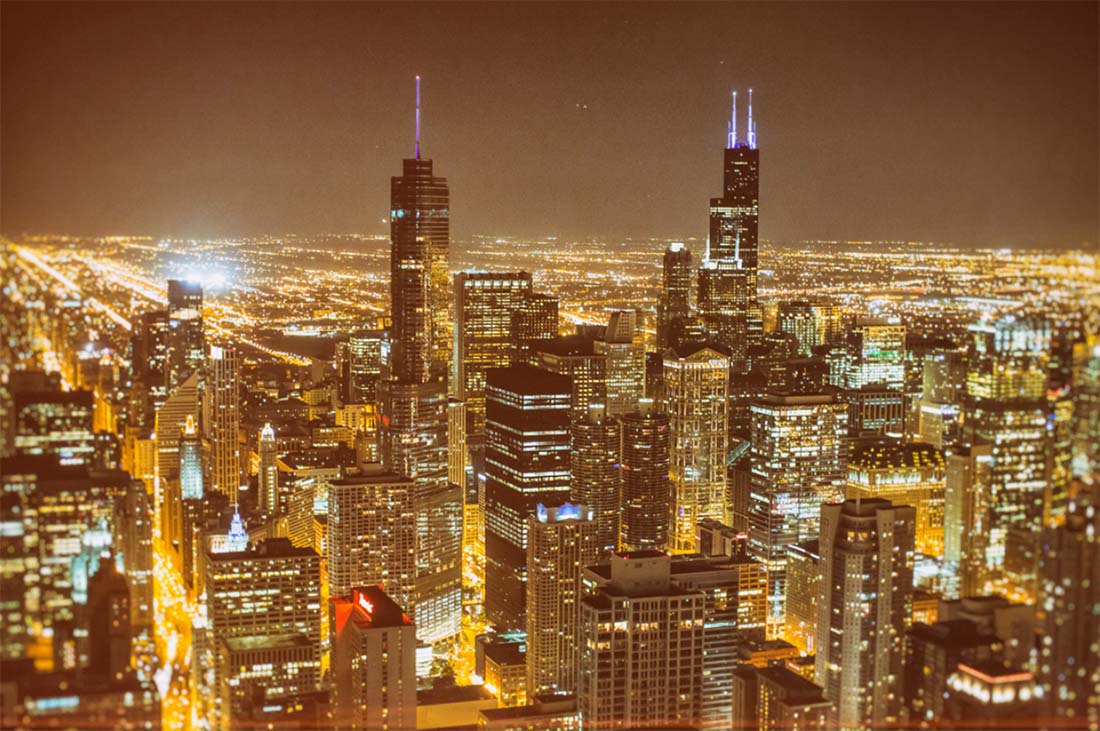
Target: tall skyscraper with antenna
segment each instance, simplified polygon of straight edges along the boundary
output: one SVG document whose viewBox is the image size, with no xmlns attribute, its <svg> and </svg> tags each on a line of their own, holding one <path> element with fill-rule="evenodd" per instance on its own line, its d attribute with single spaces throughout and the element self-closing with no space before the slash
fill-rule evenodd
<svg viewBox="0 0 1100 731">
<path fill-rule="evenodd" d="M 760 340 L 762 333 L 762 319 L 757 298 L 759 191 L 759 153 L 756 140 L 756 128 L 752 110 L 752 92 L 750 88 L 747 141 L 742 142 L 737 136 L 737 93 L 733 91 L 731 113 L 724 156 L 724 188 L 722 196 L 711 199 L 708 248 L 699 273 L 698 307 L 708 330 L 715 340 L 730 349 L 732 365 L 736 370 L 747 356 L 749 347 Z"/>
<path fill-rule="evenodd" d="M 450 370 L 451 338 L 449 306 L 449 190 L 445 178 L 434 176 L 432 161 L 421 157 L 420 77 L 416 77 L 416 134 L 413 158 L 403 160 L 403 175 L 391 178 L 391 379 L 379 384 L 382 461 L 388 471 L 412 479 L 412 504 L 416 519 L 415 558 L 416 578 L 407 609 L 416 622 L 418 640 L 430 643 L 446 640 L 459 633 L 461 616 L 461 553 L 463 496 L 460 487 L 448 481 L 448 374 Z"/>
</svg>

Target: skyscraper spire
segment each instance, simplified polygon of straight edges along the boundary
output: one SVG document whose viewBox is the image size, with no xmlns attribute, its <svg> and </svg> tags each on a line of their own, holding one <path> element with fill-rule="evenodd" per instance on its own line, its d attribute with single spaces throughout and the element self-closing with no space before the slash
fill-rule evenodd
<svg viewBox="0 0 1100 731">
<path fill-rule="evenodd" d="M 733 90 L 732 95 L 731 117 L 728 126 L 729 130 L 727 148 L 731 149 L 737 146 L 737 92 Z"/>
<path fill-rule="evenodd" d="M 416 75 L 416 98 L 415 121 L 415 158 L 420 160 L 420 76 Z"/>
<path fill-rule="evenodd" d="M 753 120 L 752 103 L 752 88 L 749 88 L 749 95 L 748 120 L 748 144 L 750 148 L 755 149 L 756 147 L 756 137 L 755 124 Z"/>
</svg>

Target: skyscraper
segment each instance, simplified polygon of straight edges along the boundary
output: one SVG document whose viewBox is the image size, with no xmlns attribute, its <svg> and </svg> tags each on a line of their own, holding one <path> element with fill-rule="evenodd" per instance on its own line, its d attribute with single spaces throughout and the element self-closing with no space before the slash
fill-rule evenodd
<svg viewBox="0 0 1100 731">
<path fill-rule="evenodd" d="M 1082 500 L 1072 506 L 1063 525 L 1047 528 L 1043 531 L 1039 563 L 1039 598 L 1040 638 L 1039 677 L 1045 692 L 1047 715 L 1092 728 L 1100 727 L 1100 585 L 1097 574 L 1100 569 L 1100 506 L 1082 496 Z"/>
<path fill-rule="evenodd" d="M 570 452 L 569 419 L 571 383 L 569 378 L 526 365 L 515 365 L 508 368 L 489 371 L 486 389 L 486 496 L 485 500 L 486 544 L 486 616 L 499 627 L 517 629 L 524 627 L 525 598 L 524 577 L 526 567 L 528 518 L 535 514 L 538 503 L 557 504 L 567 499 L 570 486 Z"/>
<path fill-rule="evenodd" d="M 619 463 L 621 428 L 617 420 L 609 418 L 601 405 L 592 405 L 586 418 L 571 422 L 571 501 L 589 507 L 597 527 L 597 545 L 602 553 L 618 549 L 621 515 L 621 492 Z"/>
<path fill-rule="evenodd" d="M 670 420 L 670 476 L 672 481 L 673 501 L 670 522 L 669 548 L 676 552 L 690 552 L 694 550 L 696 524 L 707 517 L 727 523 L 727 475 L 726 464 L 728 441 L 728 387 L 730 360 L 726 355 L 708 347 L 669 351 L 664 360 L 665 403 Z"/>
<path fill-rule="evenodd" d="M 825 689 L 825 696 L 834 703 L 833 726 L 845 729 L 863 729 L 898 720 L 901 707 L 906 633 L 911 622 L 915 511 L 912 507 L 895 505 L 886 500 L 875 498 L 822 505 L 820 546 L 823 578 L 819 597 L 816 645 L 816 682 Z"/>
<path fill-rule="evenodd" d="M 639 399 L 645 396 L 645 348 L 643 337 L 641 312 L 634 310 L 614 311 L 603 335 L 594 341 L 594 351 L 606 357 L 606 410 L 609 415 L 614 416 L 633 410 Z"/>
<path fill-rule="evenodd" d="M 206 363 L 206 376 L 203 391 L 203 424 L 206 438 L 210 444 L 209 487 L 228 496 L 231 501 L 236 502 L 241 481 L 240 456 L 240 356 L 235 348 L 211 345 Z"/>
<path fill-rule="evenodd" d="M 1044 519 L 1044 503 L 1049 487 L 1049 449 L 1047 389 L 1051 326 L 1045 321 L 1007 316 L 999 320 L 978 322 L 970 327 L 972 339 L 968 357 L 967 391 L 964 409 L 965 439 L 969 444 L 990 444 L 991 454 L 987 501 L 988 518 L 984 524 L 986 590 L 994 589 L 1018 599 L 1033 599 L 1035 587 L 1034 561 L 1025 555 L 1032 552 Z M 1024 566 L 1013 571 L 1013 563 Z"/>
<path fill-rule="evenodd" d="M 661 728 L 697 727 L 702 715 L 705 593 L 682 589 L 671 581 L 670 556 L 658 551 L 612 554 L 608 582 L 581 602 L 578 705 L 586 731 L 610 728 L 634 728 L 649 725 Z"/>
<path fill-rule="evenodd" d="M 877 384 L 899 392 L 905 392 L 906 327 L 897 320 L 869 318 L 859 318 L 849 334 L 847 367 L 844 384 L 846 388 L 856 390 L 872 384 Z"/>
<path fill-rule="evenodd" d="M 658 305 L 657 346 L 660 351 L 678 344 L 680 331 L 687 320 L 691 319 L 691 296 L 693 280 L 692 257 L 690 250 L 681 242 L 672 242 L 668 247 L 663 257 L 662 287 Z"/>
<path fill-rule="evenodd" d="M 712 336 L 729 349 L 735 365 L 743 362 L 751 345 L 759 342 L 762 332 L 762 320 L 757 297 L 759 194 L 759 153 L 756 142 L 756 131 L 752 113 L 752 92 L 750 88 L 747 139 L 743 144 L 736 135 L 736 91 L 733 96 L 733 107 L 724 158 L 724 188 L 722 196 L 711 199 L 708 248 L 699 275 L 699 310 Z"/>
<path fill-rule="evenodd" d="M 203 289 L 198 283 L 180 280 L 168 280 L 167 285 L 168 308 L 167 359 L 166 390 L 169 394 L 190 375 L 200 370 L 205 354 L 205 344 L 203 324 Z"/>
<path fill-rule="evenodd" d="M 258 475 L 259 501 L 261 512 L 268 517 L 285 514 L 285 499 L 280 497 L 278 481 L 277 450 L 275 432 L 269 422 L 262 429 L 259 436 L 259 471 Z"/>
<path fill-rule="evenodd" d="M 559 300 L 548 294 L 532 292 L 526 295 L 518 308 L 513 314 L 511 325 L 514 363 L 526 362 L 532 349 L 537 347 L 540 342 L 555 339 L 559 334 Z"/>
<path fill-rule="evenodd" d="M 355 729 L 364 731 L 411 730 L 416 728 L 416 632 L 413 620 L 378 586 L 355 587 L 348 595 L 333 596 L 331 600 L 332 632 L 333 723 L 337 729 Z"/>
<path fill-rule="evenodd" d="M 749 538 L 751 555 L 768 566 L 769 592 L 768 637 L 782 636 L 785 617 L 786 578 L 785 570 L 788 546 L 817 538 L 821 503 L 837 500 L 843 495 L 845 467 L 846 407 L 830 394 L 813 395 L 770 395 L 752 405 L 752 468 L 749 510 Z"/>
<path fill-rule="evenodd" d="M 271 691 L 284 695 L 315 690 L 320 680 L 321 629 L 320 584 L 320 556 L 310 548 L 294 548 L 287 539 L 268 539 L 251 549 L 205 554 L 205 584 L 208 610 L 207 639 L 194 661 L 207 670 L 204 674 L 211 682 L 209 687 L 199 690 L 214 698 L 211 721 L 215 728 L 232 727 L 253 692 L 263 695 Z"/>
<path fill-rule="evenodd" d="M 916 550 L 928 556 L 943 557 L 944 528 L 945 465 L 942 453 L 930 444 L 872 440 L 858 442 L 852 447 L 848 462 L 846 497 L 850 499 L 882 498 L 895 504 L 913 506 L 916 512 L 915 537 Z"/>
<path fill-rule="evenodd" d="M 452 391 L 456 397 L 467 403 L 467 428 L 470 435 L 484 434 L 485 408 L 485 374 L 489 369 L 507 367 L 513 363 L 512 319 L 531 293 L 531 275 L 526 272 L 497 273 L 493 272 L 459 272 L 454 278 L 455 314 L 454 363 L 455 379 Z"/>
<path fill-rule="evenodd" d="M 620 465 L 621 493 L 621 514 L 620 545 L 625 551 L 663 550 L 667 547 L 669 522 L 666 518 L 671 512 L 672 487 L 670 477 L 670 431 L 668 414 L 660 411 L 652 399 L 642 399 L 634 412 L 620 416 L 621 432 Z"/>
<path fill-rule="evenodd" d="M 578 645 L 578 627 L 582 594 L 581 573 L 584 567 L 597 561 L 601 547 L 597 542 L 597 525 L 593 511 L 586 506 L 566 503 L 557 506 L 538 505 L 535 516 L 528 518 L 526 609 L 526 627 L 527 697 L 531 699 L 546 693 L 574 693 L 577 687 Z"/>
<path fill-rule="evenodd" d="M 391 597 L 411 613 L 415 611 L 416 561 L 416 532 L 413 481 L 400 475 L 385 471 L 378 465 L 370 465 L 365 473 L 331 481 L 328 492 L 327 548 L 327 570 L 331 597 L 350 595 L 354 588 L 364 586 L 379 586 Z"/>
<path fill-rule="evenodd" d="M 434 176 L 432 160 L 420 158 L 420 77 L 416 78 L 416 138 L 413 157 L 403 160 L 403 175 L 391 178 L 391 302 L 392 332 L 391 368 L 394 378 L 405 383 L 425 383 L 431 380 L 447 380 L 451 348 L 449 305 L 449 190 L 445 178 Z"/>
<path fill-rule="evenodd" d="M 382 456 L 386 469 L 414 480 L 413 508 L 417 517 L 416 556 L 417 577 L 412 612 L 420 640 L 433 643 L 453 637 L 459 632 L 461 613 L 462 490 L 448 480 L 448 380 L 452 347 L 449 302 L 449 191 L 445 179 L 433 175 L 432 161 L 420 157 L 420 80 L 417 76 L 415 157 L 403 160 L 403 175 L 391 178 L 391 378 L 379 386 Z"/>
<path fill-rule="evenodd" d="M 181 503 L 182 497 L 180 478 L 181 462 L 181 440 L 189 420 L 192 424 L 197 420 L 199 412 L 199 372 L 193 372 L 171 392 L 169 396 L 157 411 L 155 419 L 156 448 L 154 502 L 157 519 L 154 524 L 156 533 L 170 546 L 178 544 L 182 531 Z M 194 465 L 193 456 L 188 465 L 189 479 Z M 196 446 L 192 437 L 187 445 L 190 451 Z"/>
</svg>

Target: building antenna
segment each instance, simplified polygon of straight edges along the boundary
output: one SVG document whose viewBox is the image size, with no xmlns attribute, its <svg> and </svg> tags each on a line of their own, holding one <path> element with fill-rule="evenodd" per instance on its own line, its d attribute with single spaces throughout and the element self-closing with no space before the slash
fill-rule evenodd
<svg viewBox="0 0 1100 731">
<path fill-rule="evenodd" d="M 420 76 L 416 75 L 416 98 L 415 121 L 415 159 L 420 160 L 420 121 L 421 117 L 420 100 Z"/>
<path fill-rule="evenodd" d="M 731 149 L 737 146 L 737 91 L 733 91 L 732 96 L 731 117 L 729 125 L 730 130 L 728 143 L 727 147 Z"/>
<path fill-rule="evenodd" d="M 748 143 L 749 147 L 755 149 L 756 147 L 756 137 L 755 124 L 753 120 L 752 101 L 752 95 L 753 91 L 750 87 L 749 92 L 748 119 Z"/>
</svg>

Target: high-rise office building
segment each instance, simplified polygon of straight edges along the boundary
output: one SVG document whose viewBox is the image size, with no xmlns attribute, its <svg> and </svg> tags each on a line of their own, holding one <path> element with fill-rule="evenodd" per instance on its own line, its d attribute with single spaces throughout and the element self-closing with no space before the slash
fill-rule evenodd
<svg viewBox="0 0 1100 731">
<path fill-rule="evenodd" d="M 668 247 L 663 257 L 662 287 L 658 306 L 657 347 L 662 350 L 677 345 L 680 338 L 680 332 L 686 323 L 692 316 L 691 307 L 693 279 L 692 256 L 690 250 L 681 242 L 673 242 Z"/>
<path fill-rule="evenodd" d="M 99 557 L 98 569 L 88 580 L 87 604 L 84 611 L 89 643 L 87 673 L 109 681 L 119 678 L 130 669 L 133 636 L 131 622 L 130 590 L 124 574 L 119 571 L 117 564 L 112 557 Z"/>
<path fill-rule="evenodd" d="M 824 731 L 830 727 L 828 721 L 834 704 L 824 698 L 822 688 L 787 667 L 778 666 L 756 667 L 746 664 L 737 667 L 733 674 L 734 717 L 733 724 L 735 728 L 754 729 L 761 731 Z"/>
<path fill-rule="evenodd" d="M 831 395 L 770 395 L 752 404 L 751 461 L 752 469 L 749 508 L 749 542 L 752 555 L 767 565 L 769 580 L 768 638 L 782 636 L 785 620 L 786 576 L 785 570 L 789 546 L 818 538 L 820 505 L 840 499 L 844 490 L 846 447 L 846 406 Z"/>
<path fill-rule="evenodd" d="M 988 522 L 990 518 L 989 502 L 991 494 L 990 482 L 992 474 L 992 446 L 987 443 L 965 447 L 956 447 L 950 450 L 946 457 L 944 513 L 944 561 L 949 573 L 957 577 L 957 592 L 963 596 L 971 596 L 984 593 L 988 576 L 986 551 L 989 538 Z"/>
<path fill-rule="evenodd" d="M 702 713 L 705 593 L 682 589 L 671 582 L 670 556 L 658 551 L 612 554 L 609 569 L 609 581 L 581 601 L 578 704 L 584 729 L 698 726 Z"/>
<path fill-rule="evenodd" d="M 485 608 L 488 619 L 502 628 L 518 629 L 524 627 L 525 598 L 524 577 L 526 568 L 528 518 L 535 514 L 538 503 L 556 504 L 568 499 L 570 484 L 570 449 L 569 416 L 571 404 L 571 383 L 567 377 L 525 365 L 489 371 L 486 390 L 486 483 L 485 487 L 486 595 Z"/>
<path fill-rule="evenodd" d="M 1067 724 L 1078 724 L 1089 729 L 1100 727 L 1100 588 L 1097 574 L 1100 569 L 1100 504 L 1093 498 L 1091 504 L 1083 493 L 1079 502 L 1070 506 L 1063 525 L 1048 527 L 1043 531 L 1039 556 L 1039 604 L 1040 633 L 1039 678 L 1045 692 L 1046 716 L 1057 718 Z"/>
<path fill-rule="evenodd" d="M 819 597 L 816 648 L 816 682 L 825 689 L 826 697 L 835 704 L 831 725 L 845 729 L 863 729 L 899 720 L 901 708 L 906 632 L 911 624 L 915 509 L 875 498 L 822 505 L 820 546 L 822 567 L 822 585 Z"/>
<path fill-rule="evenodd" d="M 623 310 L 613 312 L 604 334 L 594 341 L 594 351 L 606 357 L 606 410 L 609 415 L 616 416 L 633 410 L 639 399 L 645 397 L 645 346 L 643 338 L 642 319 L 641 313 L 636 310 Z"/>
<path fill-rule="evenodd" d="M 619 421 L 608 416 L 602 405 L 591 405 L 585 418 L 571 422 L 571 498 L 573 502 L 587 506 L 592 512 L 597 528 L 597 544 L 601 553 L 618 549 L 621 519 L 621 493 L 620 470 L 621 426 Z"/>
<path fill-rule="evenodd" d="M 449 191 L 446 179 L 434 175 L 432 160 L 420 158 L 420 80 L 417 76 L 416 139 L 413 157 L 403 160 L 403 175 L 391 177 L 391 305 L 392 325 L 391 368 L 394 378 L 405 383 L 425 383 L 431 380 L 447 381 L 451 349 L 449 249 Z"/>
<path fill-rule="evenodd" d="M 240 456 L 240 356 L 236 348 L 211 345 L 206 363 L 206 373 L 203 390 L 203 429 L 210 446 L 209 477 L 208 484 L 210 488 L 221 492 L 236 502 L 241 481 Z"/>
<path fill-rule="evenodd" d="M 417 526 L 416 545 L 417 580 L 414 599 L 406 604 L 415 622 L 421 640 L 433 643 L 458 634 L 461 617 L 461 561 L 463 498 L 462 488 L 449 481 L 448 402 L 443 382 L 410 384 L 392 380 L 381 383 L 379 390 L 383 418 L 381 432 L 383 465 L 387 471 L 410 478 L 414 484 L 412 497 Z"/>
<path fill-rule="evenodd" d="M 466 402 L 468 434 L 479 435 L 484 433 L 485 411 L 485 373 L 490 369 L 507 367 L 513 363 L 513 341 L 512 324 L 513 318 L 531 294 L 531 275 L 526 272 L 460 272 L 454 276 L 455 319 L 453 395 Z"/>
<path fill-rule="evenodd" d="M 665 404 L 670 421 L 670 475 L 673 493 L 670 520 L 669 548 L 676 552 L 693 552 L 696 526 L 705 517 L 727 522 L 726 464 L 728 443 L 728 388 L 730 361 L 726 355 L 710 347 L 669 352 L 664 359 Z"/>
<path fill-rule="evenodd" d="M 531 292 L 526 295 L 513 315 L 511 325 L 513 349 L 513 363 L 526 362 L 532 349 L 537 347 L 543 341 L 553 340 L 559 336 L 559 299 L 548 294 Z"/>
<path fill-rule="evenodd" d="M 966 389 L 966 361 L 964 352 L 952 349 L 927 352 L 923 358 L 921 393 L 917 409 L 917 429 L 907 431 L 918 433 L 920 440 L 942 449 L 958 443 L 961 435 L 961 411 Z"/>
<path fill-rule="evenodd" d="M 578 645 L 578 627 L 582 594 L 581 574 L 584 567 L 597 561 L 602 548 L 597 541 L 598 526 L 594 512 L 584 505 L 565 503 L 558 506 L 537 505 L 536 515 L 528 518 L 528 535 L 526 573 L 526 626 L 527 698 L 533 698 L 544 693 L 574 693 L 577 687 Z"/>
<path fill-rule="evenodd" d="M 786 583 L 785 623 L 782 638 L 795 646 L 802 654 L 813 655 L 816 650 L 817 609 L 821 583 L 821 559 L 818 539 L 788 545 L 785 569 Z"/>
<path fill-rule="evenodd" d="M 905 383 L 906 326 L 895 320 L 870 318 L 859 318 L 851 329 L 847 344 L 848 351 L 847 366 L 844 378 L 844 386 L 849 389 L 857 390 L 873 383 L 904 394 Z"/>
<path fill-rule="evenodd" d="M 167 280 L 167 299 L 168 337 L 166 387 L 169 394 L 193 373 L 200 371 L 206 352 L 203 324 L 203 290 L 199 283 L 181 280 Z"/>
<path fill-rule="evenodd" d="M 413 507 L 415 484 L 411 479 L 384 470 L 378 465 L 368 465 L 364 473 L 330 481 L 328 490 L 327 549 L 327 572 L 331 597 L 348 596 L 356 586 L 378 586 L 415 617 L 416 559 L 416 515 Z"/>
<path fill-rule="evenodd" d="M 1074 346 L 1073 359 L 1073 404 L 1072 473 L 1077 478 L 1095 480 L 1100 473 L 1100 334 L 1092 334 Z"/>
<path fill-rule="evenodd" d="M 582 418 L 586 415 L 590 404 L 607 404 L 607 355 L 596 351 L 595 340 L 582 334 L 536 342 L 532 346 L 527 362 L 539 368 L 568 377 L 572 382 L 571 413 L 573 418 Z"/>
<path fill-rule="evenodd" d="M 275 429 L 268 423 L 261 429 L 258 442 L 259 465 L 258 478 L 259 503 L 262 514 L 271 517 L 285 513 L 285 499 L 280 495 Z"/>
<path fill-rule="evenodd" d="M 663 550 L 667 547 L 669 522 L 665 516 L 671 515 L 672 484 L 670 477 L 670 428 L 668 414 L 661 411 L 652 399 L 642 399 L 635 411 L 621 417 L 620 477 L 621 485 L 621 513 L 620 544 L 624 550 Z"/>
<path fill-rule="evenodd" d="M 931 445 L 917 442 L 906 442 L 870 440 L 857 442 L 852 448 L 848 460 L 846 498 L 851 499 L 882 498 L 895 504 L 913 506 L 916 511 L 915 538 L 916 550 L 928 556 L 943 557 L 944 527 L 945 465 L 942 452 Z"/>
<path fill-rule="evenodd" d="M 89 390 L 63 391 L 59 382 L 43 377 L 31 377 L 28 384 L 13 384 L 11 411 L 11 442 L 14 455 L 57 455 L 63 464 L 92 466 L 95 461 L 95 437 L 93 428 L 95 401 L 93 392 Z"/>
<path fill-rule="evenodd" d="M 130 396 L 130 422 L 144 432 L 152 430 L 156 411 L 167 397 L 168 391 L 167 387 L 170 328 L 167 310 L 157 310 L 143 313 L 134 319 L 130 347 L 130 357 L 132 369 L 132 382 Z"/>
<path fill-rule="evenodd" d="M 333 596 L 331 600 L 332 690 L 333 725 L 338 729 L 355 729 L 366 731 L 411 730 L 416 728 L 416 632 L 414 623 L 398 604 L 378 586 L 355 587 L 348 595 Z"/>
<path fill-rule="evenodd" d="M 1051 326 L 1045 321 L 1008 316 L 995 321 L 983 321 L 972 325 L 965 408 L 965 438 L 969 444 L 989 444 L 991 449 L 988 496 L 984 503 L 989 517 L 983 522 L 986 588 L 1022 599 L 1035 597 L 1034 560 L 1026 555 L 1033 552 L 1043 521 L 1049 486 L 1049 449 L 1047 389 Z"/>
<path fill-rule="evenodd" d="M 813 348 L 825 342 L 824 332 L 825 328 L 818 318 L 815 306 L 806 301 L 797 300 L 795 301 L 782 301 L 778 304 L 777 321 L 777 329 L 782 332 L 794 335 L 797 341 L 797 356 L 806 358 L 812 354 Z"/>
<path fill-rule="evenodd" d="M 373 404 L 376 400 L 376 388 L 388 364 L 390 347 L 389 334 L 384 330 L 362 330 L 351 333 L 345 343 L 337 343 L 337 361 L 342 387 L 340 398 L 343 403 L 360 404 Z"/>
<path fill-rule="evenodd" d="M 698 307 L 709 332 L 720 343 L 729 349 L 735 367 L 740 368 L 747 356 L 749 347 L 759 342 L 762 332 L 762 320 L 757 295 L 759 200 L 759 152 L 757 145 L 750 90 L 747 141 L 741 142 L 736 135 L 736 93 L 724 157 L 724 188 L 722 196 L 711 199 L 708 247 L 699 275 Z"/>
<path fill-rule="evenodd" d="M 182 532 L 181 443 L 189 420 L 193 425 L 199 418 L 199 372 L 192 372 L 185 380 L 177 385 L 156 413 L 155 424 L 156 442 L 154 504 L 157 519 L 154 524 L 157 534 L 169 546 L 178 546 Z M 195 438 L 188 436 L 189 461 L 188 466 L 189 481 L 194 466 L 193 453 Z M 193 490 L 193 480 L 188 488 Z"/>
<path fill-rule="evenodd" d="M 279 538 L 265 541 L 250 549 L 205 554 L 205 587 L 207 598 L 206 637 L 196 658 L 211 686 L 199 690 L 213 697 L 210 720 L 215 728 L 233 727 L 253 693 L 287 695 L 315 690 L 319 684 L 321 647 L 320 556 L 310 548 L 295 548 L 288 540 Z"/>
</svg>

